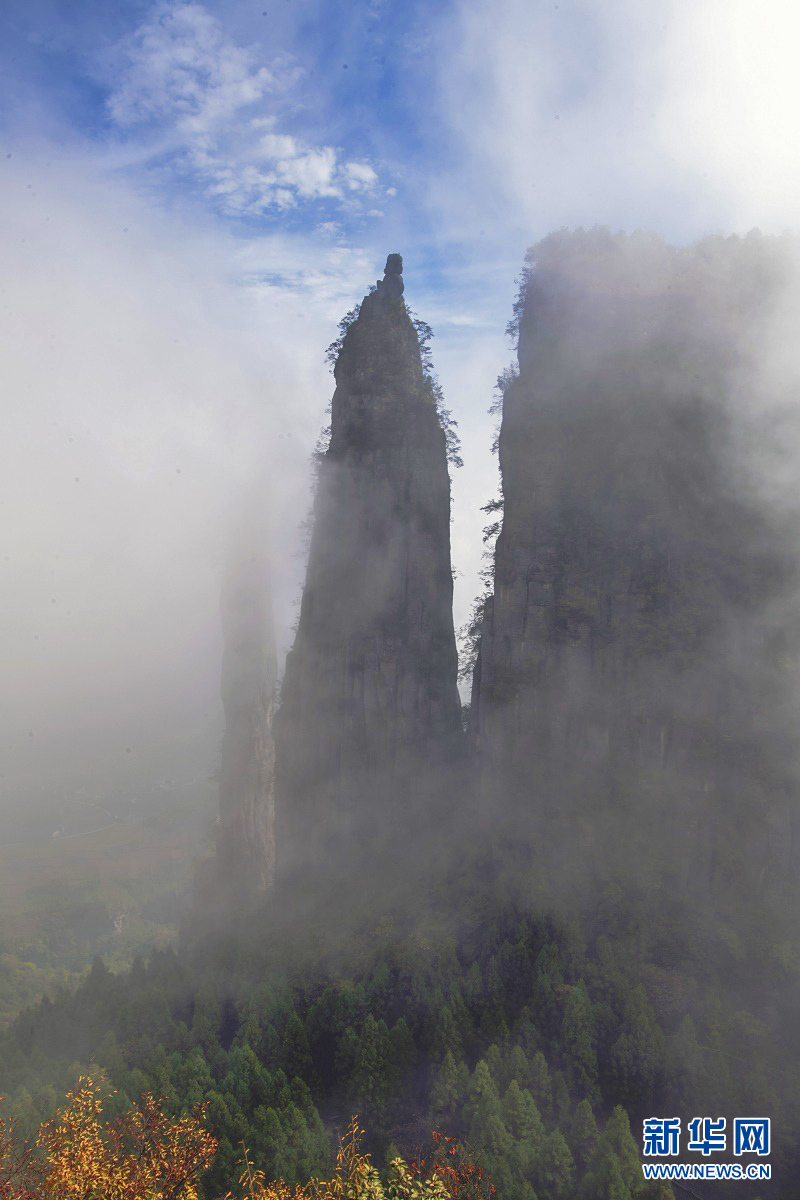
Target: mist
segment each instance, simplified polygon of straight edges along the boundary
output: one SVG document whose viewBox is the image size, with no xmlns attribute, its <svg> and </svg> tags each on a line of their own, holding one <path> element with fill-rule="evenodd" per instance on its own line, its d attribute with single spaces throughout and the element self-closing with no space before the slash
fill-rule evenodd
<svg viewBox="0 0 800 1200">
<path fill-rule="evenodd" d="M 247 153 L 229 136 L 246 94 L 209 85 L 216 111 L 199 101 L 194 127 L 179 113 L 175 76 L 150 74 L 144 41 L 91 62 L 114 96 L 110 110 L 121 131 L 95 147 L 65 130 L 71 111 L 52 108 L 42 87 L 31 107 L 32 85 L 8 92 L 5 216 L 9 267 L 5 295 L 11 352 L 9 409 L 27 448 L 4 472 L 15 519 L 7 569 L 16 566 L 4 622 L 14 682 L 8 704 L 16 756 L 40 766 L 52 712 L 98 692 L 95 674 L 109 663 L 100 691 L 148 692 L 134 677 L 171 654 L 181 661 L 163 674 L 198 701 L 191 719 L 221 720 L 214 681 L 221 648 L 212 597 L 220 572 L 219 525 L 236 480 L 258 468 L 274 486 L 276 605 L 280 653 L 291 643 L 301 576 L 295 532 L 307 506 L 306 457 L 314 445 L 332 389 L 320 355 L 343 312 L 361 295 L 387 242 L 400 244 L 413 267 L 411 305 L 435 326 L 435 365 L 460 423 L 467 465 L 453 477 L 457 628 L 466 621 L 482 563 L 477 509 L 496 492 L 488 409 L 495 378 L 509 360 L 501 333 L 524 247 L 562 224 L 649 226 L 678 240 L 712 229 L 778 231 L 790 220 L 797 158 L 789 128 L 796 86 L 786 50 L 794 17 L 788 5 L 773 6 L 768 20 L 753 20 L 745 5 L 709 5 L 691 14 L 669 3 L 647 17 L 631 5 L 534 12 L 512 5 L 491 14 L 465 3 L 445 19 L 412 14 L 429 41 L 422 50 L 407 37 L 398 53 L 410 80 L 422 81 L 431 49 L 445 38 L 454 49 L 424 91 L 435 95 L 438 120 L 424 134 L 431 145 L 449 143 L 445 169 L 427 177 L 414 160 L 401 173 L 388 125 L 373 124 L 374 164 L 393 195 L 374 193 L 372 225 L 351 232 L 340 216 L 300 229 L 284 214 L 272 228 L 227 227 L 203 194 L 169 195 L 149 126 L 137 133 L 136 112 L 159 112 L 173 139 L 196 139 L 212 120 L 218 155 Z M 230 28 L 197 8 L 197 21 L 159 25 L 167 55 L 202 29 L 231 55 L 243 80 L 258 77 L 258 52 L 238 12 Z M 70 35 L 50 12 L 52 39 L 77 49 L 87 30 L 81 21 Z M 379 35 L 371 26 L 344 30 L 356 58 Z M 319 84 L 321 112 L 333 103 L 327 69 Z M 13 68 L 17 81 L 34 53 L 31 40 Z M 112 556 L 114 543 L 126 549 L 99 571 L 96 556 Z M 290 16 L 280 34 L 298 49 Z M 128 714 L 118 720 L 119 742 L 127 743 Z M 102 520 L 91 500 L 105 487 Z M 22 500 L 35 481 L 35 502 Z"/>
<path fill-rule="evenodd" d="M 108 12 L 86 0 L 70 19 L 44 0 L 10 7 L 0 146 L 4 437 L 0 446 L 0 852 L 0 1087 L 25 1138 L 65 1104 L 78 1072 L 99 1072 L 130 1112 L 151 1091 L 175 1113 L 203 1103 L 218 1148 L 199 1193 L 213 1200 L 235 1187 L 242 1144 L 269 1181 L 333 1177 L 336 1142 L 352 1112 L 364 1122 L 365 1149 L 388 1182 L 393 1155 L 435 1162 L 429 1130 L 441 1127 L 495 1180 L 497 1200 L 656 1200 L 641 1178 L 648 1120 L 666 1112 L 772 1118 L 772 1183 L 738 1187 L 745 1200 L 793 1200 L 798 1168 L 800 967 L 796 715 L 800 706 L 800 247 L 797 231 L 797 14 L 787 1 L 757 12 L 743 0 L 604 4 L 358 3 L 345 12 L 312 0 L 276 8 L 167 2 Z"/>
<path fill-rule="evenodd" d="M 4 290 L 5 379 L 3 648 L 4 671 L 3 752 L 6 788 L 125 781 L 153 772 L 175 774 L 200 752 L 204 768 L 212 768 L 220 724 L 219 679 L 221 645 L 219 606 L 226 538 L 232 512 L 256 477 L 266 488 L 274 537 L 275 594 L 285 648 L 302 564 L 297 560 L 298 528 L 308 503 L 308 459 L 328 387 L 321 353 L 305 355 L 296 327 L 316 329 L 318 346 L 327 334 L 326 317 L 336 297 L 315 298 L 300 316 L 284 312 L 266 287 L 242 287 L 243 268 L 233 241 L 208 229 L 189 229 L 125 187 L 62 161 L 15 163 L 3 210 L 10 268 Z"/>
</svg>

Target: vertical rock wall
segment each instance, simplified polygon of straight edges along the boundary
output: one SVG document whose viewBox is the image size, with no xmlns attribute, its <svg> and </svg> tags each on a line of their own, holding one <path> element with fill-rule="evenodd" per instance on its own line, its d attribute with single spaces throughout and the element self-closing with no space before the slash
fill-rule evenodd
<svg viewBox="0 0 800 1200">
<path fill-rule="evenodd" d="M 596 861 L 647 875 L 655 860 L 670 863 L 675 886 L 704 885 L 785 866 L 790 803 L 794 769 L 786 685 L 773 624 L 796 570 L 796 558 L 750 484 L 743 431 L 742 400 L 750 387 L 756 405 L 766 315 L 781 285 L 781 253 L 765 239 L 715 239 L 680 251 L 651 235 L 617 236 L 598 232 L 552 235 L 534 250 L 520 318 L 519 376 L 506 393 L 499 447 L 505 514 L 496 547 L 494 593 L 486 607 L 473 695 L 472 742 L 482 770 L 487 807 L 537 834 L 557 864 L 560 854 L 590 873 Z"/>
<path fill-rule="evenodd" d="M 273 882 L 275 863 L 275 801 L 273 720 L 276 704 L 276 662 L 266 528 L 258 497 L 253 497 L 250 510 L 232 540 L 221 602 L 224 639 L 221 686 L 225 717 L 220 773 L 220 813 L 217 847 L 218 872 L 223 891 L 234 898 L 253 899 L 264 893 Z"/>
</svg>

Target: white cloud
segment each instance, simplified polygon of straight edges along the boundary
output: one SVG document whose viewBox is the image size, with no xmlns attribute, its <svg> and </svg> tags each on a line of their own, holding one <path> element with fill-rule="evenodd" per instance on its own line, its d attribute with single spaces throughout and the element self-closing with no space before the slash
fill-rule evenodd
<svg viewBox="0 0 800 1200">
<path fill-rule="evenodd" d="M 765 231 L 781 232 L 785 227 L 798 227 L 797 197 L 800 192 L 800 143 L 797 137 L 797 115 L 800 110 L 800 74 L 797 67 L 797 49 L 800 38 L 800 12 L 794 0 L 774 0 L 768 5 L 756 5 L 747 0 L 705 0 L 704 4 L 672 5 L 672 18 L 666 32 L 664 86 L 657 118 L 659 139 L 669 154 L 692 169 L 729 209 L 731 224 L 743 231 L 757 225 Z"/>
<path fill-rule="evenodd" d="M 300 196 L 310 197 L 319 196 L 337 196 L 341 194 L 339 188 L 334 182 L 336 173 L 336 154 L 329 146 L 320 150 L 312 151 L 278 162 L 277 167 L 279 177 L 282 183 L 294 188 Z"/>
<path fill-rule="evenodd" d="M 229 213 L 256 215 L 270 209 L 288 209 L 304 201 L 325 200 L 349 201 L 349 197 L 374 190 L 379 178 L 369 163 L 345 160 L 340 149 L 327 145 L 315 146 L 277 128 L 277 116 L 262 109 L 297 78 L 296 69 L 284 61 L 278 69 L 260 65 L 256 47 L 240 47 L 230 40 L 219 20 L 199 4 L 160 5 L 146 22 L 116 50 L 116 80 L 109 99 L 109 114 L 122 130 L 158 131 L 154 154 L 162 159 L 166 148 L 176 167 L 196 176 L 208 196 Z"/>
<path fill-rule="evenodd" d="M 127 66 L 109 100 L 109 110 L 114 120 L 124 126 L 132 126 L 143 121 L 173 119 L 188 133 L 196 137 L 210 137 L 220 125 L 263 97 L 274 82 L 269 69 L 256 65 L 254 50 L 236 46 L 227 38 L 219 21 L 198 4 L 179 4 L 159 7 L 149 21 L 142 25 L 124 47 Z"/>
<path fill-rule="evenodd" d="M 344 173 L 349 189 L 354 191 L 361 190 L 368 190 L 374 188 L 378 182 L 378 178 L 375 172 L 368 164 L 353 162 L 348 162 L 344 168 Z"/>
<path fill-rule="evenodd" d="M 260 155 L 267 159 L 276 159 L 292 157 L 298 153 L 298 148 L 295 139 L 289 136 L 271 133 L 260 139 L 257 150 Z"/>
<path fill-rule="evenodd" d="M 655 228 L 670 237 L 689 238 L 712 228 L 780 230 L 797 222 L 795 198 L 800 187 L 800 145 L 793 131 L 800 102 L 800 77 L 795 63 L 800 14 L 792 0 L 776 0 L 766 8 L 746 0 L 706 0 L 702 3 L 577 0 L 576 4 L 539 6 L 520 0 L 486 6 L 478 0 L 463 0 L 446 32 L 452 47 L 441 78 L 442 114 L 457 138 L 456 168 L 431 180 L 436 205 L 467 227 L 517 230 L 521 247 L 555 227 L 578 224 Z"/>
</svg>

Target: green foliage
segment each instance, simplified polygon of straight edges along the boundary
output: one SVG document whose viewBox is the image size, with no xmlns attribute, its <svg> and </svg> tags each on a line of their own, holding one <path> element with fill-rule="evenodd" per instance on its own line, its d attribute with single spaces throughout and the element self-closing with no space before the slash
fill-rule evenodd
<svg viewBox="0 0 800 1200">
<path fill-rule="evenodd" d="M 513 314 L 506 327 L 506 335 L 513 340 L 514 349 L 518 349 L 520 327 L 536 265 L 535 252 L 531 247 L 526 253 L 522 270 L 519 277 L 515 280 L 517 291 L 513 306 Z"/>
<path fill-rule="evenodd" d="M 695 1019 L 679 1011 L 663 1023 L 642 981 L 641 951 L 631 912 L 611 905 L 613 925 L 587 945 L 571 926 L 481 904 L 481 941 L 474 943 L 464 928 L 453 947 L 443 935 L 432 944 L 416 937 L 375 941 L 374 950 L 346 975 L 308 972 L 291 985 L 274 975 L 268 985 L 256 962 L 232 976 L 229 964 L 238 957 L 228 944 L 198 958 L 159 953 L 124 976 L 110 974 L 99 960 L 77 992 L 24 1014 L 0 1045 L 0 1072 L 23 1128 L 35 1128 L 71 1084 L 78 1064 L 93 1056 L 128 1100 L 154 1090 L 175 1113 L 204 1102 L 221 1147 L 209 1178 L 209 1197 L 223 1192 L 234 1176 L 243 1140 L 268 1179 L 303 1180 L 331 1169 L 334 1125 L 348 1112 L 361 1111 L 380 1162 L 390 1144 L 413 1156 L 419 1129 L 440 1125 L 471 1145 L 493 1177 L 500 1200 L 535 1197 L 595 1200 L 614 1194 L 644 1200 L 637 1145 L 630 1128 L 655 1109 L 682 1111 L 702 1099 L 723 1106 L 715 1050 L 741 1049 L 743 1015 L 715 1001 L 696 1004 Z M 760 1093 L 762 1068 L 749 1079 L 738 1057 L 737 1099 Z M 771 1094 L 773 1120 L 780 1125 L 781 1102 Z M 694 1019 L 705 1023 L 700 1038 Z"/>
<path fill-rule="evenodd" d="M 574 1092 L 591 1095 L 594 1099 L 598 1098 L 595 1092 L 598 1073 L 596 1050 L 596 1034 L 591 1002 L 584 986 L 578 985 L 568 986 L 561 1032 L 561 1044 L 570 1064 Z"/>
<path fill-rule="evenodd" d="M 430 343 L 434 335 L 431 326 L 416 316 L 411 310 L 407 308 L 408 314 L 412 321 L 418 340 L 425 381 L 430 390 L 435 406 L 440 425 L 444 432 L 445 437 L 448 463 L 458 468 L 464 465 L 460 455 L 460 439 L 457 432 L 457 424 L 450 409 L 445 405 L 443 391 L 434 370 Z"/>
<path fill-rule="evenodd" d="M 327 348 L 325 356 L 331 370 L 333 371 L 342 348 L 347 332 L 358 318 L 361 306 L 360 302 L 350 309 L 338 323 L 338 336 Z"/>
<path fill-rule="evenodd" d="M 598 1143 L 598 1134 L 596 1120 L 589 1100 L 585 1098 L 578 1103 L 570 1130 L 570 1142 L 579 1172 L 586 1172 L 594 1157 Z"/>
</svg>

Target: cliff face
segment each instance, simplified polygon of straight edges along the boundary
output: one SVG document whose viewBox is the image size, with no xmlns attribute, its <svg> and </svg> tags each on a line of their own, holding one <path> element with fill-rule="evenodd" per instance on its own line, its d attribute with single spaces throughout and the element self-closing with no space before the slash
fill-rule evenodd
<svg viewBox="0 0 800 1200">
<path fill-rule="evenodd" d="M 226 725 L 221 750 L 220 783 L 220 811 L 217 850 L 218 875 L 223 888 L 232 898 L 252 899 L 265 892 L 273 881 L 275 861 L 275 802 L 273 720 L 276 704 L 276 657 L 265 530 L 260 518 L 256 499 L 250 517 L 235 538 L 231 549 L 221 600 L 224 641 L 221 686 Z"/>
<path fill-rule="evenodd" d="M 486 606 L 473 692 L 472 742 L 489 796 L 516 829 L 521 824 L 550 840 L 551 855 L 617 866 L 637 861 L 645 875 L 659 857 L 676 885 L 716 889 L 720 879 L 788 869 L 795 771 L 781 640 L 774 622 L 795 572 L 795 559 L 748 484 L 737 403 L 755 381 L 764 314 L 781 283 L 780 256 L 764 239 L 716 239 L 679 252 L 646 235 L 624 238 L 596 232 L 552 235 L 534 250 L 519 320 L 519 375 L 505 395 L 499 446 L 505 513 L 496 548 L 494 593 Z"/>
<path fill-rule="evenodd" d="M 336 363 L 330 445 L 320 464 L 309 559 L 296 640 L 287 660 L 277 731 L 279 852 L 287 870 L 297 863 L 388 837 L 424 805 L 424 774 L 449 758 L 460 736 L 460 705 L 456 687 L 457 661 L 452 616 L 452 582 L 449 539 L 450 493 L 445 441 L 429 382 L 424 377 L 417 335 L 403 301 L 402 260 L 393 254 L 377 290 L 364 298 L 357 318 L 347 331 Z"/>
</svg>

